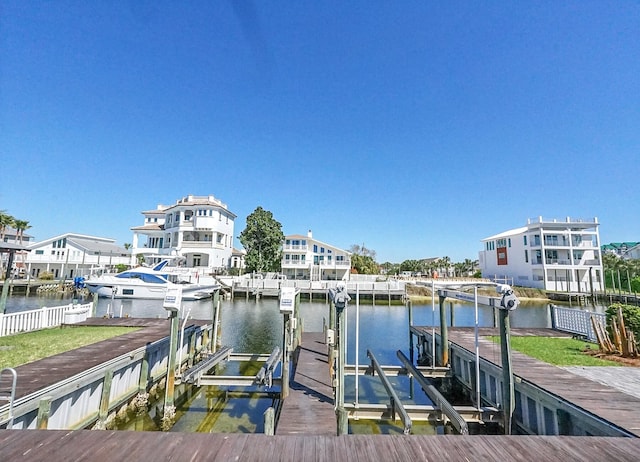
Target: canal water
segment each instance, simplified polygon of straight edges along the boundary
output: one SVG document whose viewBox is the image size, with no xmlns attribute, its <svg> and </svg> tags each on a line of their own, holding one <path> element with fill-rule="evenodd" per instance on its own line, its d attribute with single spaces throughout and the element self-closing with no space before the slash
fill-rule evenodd
<svg viewBox="0 0 640 462">
<path fill-rule="evenodd" d="M 263 414 L 273 403 L 272 399 L 264 394 L 246 393 L 236 390 L 207 386 L 199 389 L 194 387 L 182 389 L 182 399 L 177 400 L 177 420 L 171 431 L 188 432 L 209 432 L 260 433 L 264 431 Z M 409 308 L 404 305 L 381 305 L 359 304 L 353 299 L 347 309 L 347 363 L 354 364 L 357 356 L 359 364 L 368 364 L 367 349 L 371 350 L 382 365 L 400 365 L 395 352 L 400 349 L 409 357 Z M 267 354 L 282 343 L 283 322 L 277 299 L 248 300 L 222 300 L 220 320 L 222 345 L 233 347 L 234 353 L 254 353 Z M 162 307 L 162 300 L 121 300 L 99 299 L 96 316 L 166 318 L 166 312 Z M 550 311 L 546 303 L 524 302 L 510 315 L 511 327 L 551 327 Z M 329 318 L 329 306 L 325 302 L 303 302 L 299 305 L 305 331 L 312 332 L 322 331 Z M 12 296 L 7 300 L 7 313 L 70 303 L 72 299 L 65 297 Z M 359 377 L 358 402 L 387 402 L 388 398 L 382 385 L 376 377 Z M 455 327 L 474 327 L 476 318 L 474 304 L 446 301 L 448 318 L 453 308 Z M 404 403 L 431 404 L 428 398 L 405 377 L 390 378 Z M 437 302 L 434 311 L 430 300 L 423 303 L 414 303 L 412 308 L 414 325 L 431 326 L 440 324 Z M 362 421 L 351 421 L 350 433 L 403 433 L 397 424 Z M 212 300 L 184 301 L 183 310 L 191 319 L 212 320 Z M 120 424 L 120 429 L 141 430 L 160 430 L 152 411 L 149 415 L 133 418 Z M 257 372 L 259 364 L 248 362 L 228 362 L 216 372 L 221 375 L 243 375 Z M 478 326 L 489 327 L 494 326 L 494 313 L 490 308 L 478 306 Z M 444 429 L 428 424 L 414 424 L 413 433 L 429 434 L 442 433 Z M 355 403 L 355 377 L 346 383 L 345 401 Z M 356 329 L 360 335 L 356 343 Z M 412 393 L 415 387 L 421 393 Z"/>
</svg>

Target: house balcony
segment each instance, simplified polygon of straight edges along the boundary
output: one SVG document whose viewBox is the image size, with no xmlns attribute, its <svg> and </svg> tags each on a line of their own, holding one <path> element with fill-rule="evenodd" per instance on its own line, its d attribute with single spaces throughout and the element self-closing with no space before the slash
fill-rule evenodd
<svg viewBox="0 0 640 462">
<path fill-rule="evenodd" d="M 309 266 L 308 262 L 307 262 L 303 260 L 284 260 L 283 264 L 282 262 L 282 267 L 294 267 L 298 268 L 303 267 L 307 267 Z"/>
<path fill-rule="evenodd" d="M 306 252 L 310 246 L 306 245 L 293 245 L 289 244 L 291 245 L 285 245 L 283 246 L 283 250 L 288 251 L 299 251 Z"/>
<path fill-rule="evenodd" d="M 214 247 L 213 242 L 209 240 L 210 241 L 188 240 L 183 240 L 182 243 L 182 247 L 185 248 L 210 248 Z"/>
</svg>

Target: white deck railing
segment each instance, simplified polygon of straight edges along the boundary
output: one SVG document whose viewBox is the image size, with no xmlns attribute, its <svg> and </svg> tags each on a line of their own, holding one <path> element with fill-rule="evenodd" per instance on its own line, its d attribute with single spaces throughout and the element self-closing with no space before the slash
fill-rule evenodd
<svg viewBox="0 0 640 462">
<path fill-rule="evenodd" d="M 78 314 L 87 316 L 92 312 L 92 302 L 85 304 L 71 304 L 53 307 L 44 307 L 39 309 L 6 314 L 0 313 L 0 337 L 23 332 L 28 332 L 46 328 L 60 326 L 65 320 L 65 314 L 73 314 L 73 322 L 77 322 Z"/>
<path fill-rule="evenodd" d="M 605 327 L 607 323 L 605 314 L 576 309 L 560 307 L 552 305 L 552 326 L 554 329 L 586 337 L 589 341 L 596 342 L 597 338 L 594 331 L 591 319 L 593 317 Z"/>
</svg>

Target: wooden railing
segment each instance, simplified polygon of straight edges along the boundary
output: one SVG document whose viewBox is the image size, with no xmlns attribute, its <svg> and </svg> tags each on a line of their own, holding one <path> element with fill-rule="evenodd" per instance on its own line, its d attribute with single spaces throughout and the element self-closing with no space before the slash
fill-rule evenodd
<svg viewBox="0 0 640 462">
<path fill-rule="evenodd" d="M 91 314 L 93 302 L 85 304 L 69 304 L 61 306 L 51 307 L 44 307 L 39 309 L 6 314 L 0 313 L 0 337 L 23 332 L 28 332 L 53 327 L 60 326 L 65 320 L 65 314 L 69 315 L 74 314 Z"/>
</svg>

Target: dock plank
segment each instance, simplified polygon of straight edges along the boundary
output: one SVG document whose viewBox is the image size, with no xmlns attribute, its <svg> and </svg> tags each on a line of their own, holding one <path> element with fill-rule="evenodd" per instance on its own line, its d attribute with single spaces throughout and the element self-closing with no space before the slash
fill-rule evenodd
<svg viewBox="0 0 640 462">
<path fill-rule="evenodd" d="M 416 460 L 433 461 L 489 461 L 498 460 L 521 461 L 626 461 L 636 460 L 640 449 L 640 438 L 597 437 L 480 435 L 472 436 L 446 435 L 429 436 L 423 435 L 268 436 L 264 435 L 104 431 L 74 430 L 0 430 L 0 452 L 4 460 L 33 462 L 126 460 L 217 461 L 241 460 L 264 461 L 325 461 L 348 460 L 352 462 L 379 460 L 392 461 Z"/>
<path fill-rule="evenodd" d="M 47 387 L 127 353 L 168 336 L 170 332 L 169 319 L 117 318 L 108 319 L 100 318 L 91 318 L 86 321 L 73 325 L 139 327 L 139 330 L 108 339 L 22 365 L 15 368 L 18 376 L 16 391 L 16 399 L 25 396 Z M 63 326 L 62 329 L 73 329 L 73 326 Z M 195 321 L 191 324 L 204 324 L 204 322 Z"/>
<path fill-rule="evenodd" d="M 276 429 L 276 435 L 337 435 L 337 423 L 333 400 L 333 392 L 329 370 L 327 346 L 324 342 L 324 333 L 308 333 L 302 334 L 302 342 L 296 353 L 297 357 L 295 370 L 290 383 L 290 394 L 284 401 Z"/>
</svg>

